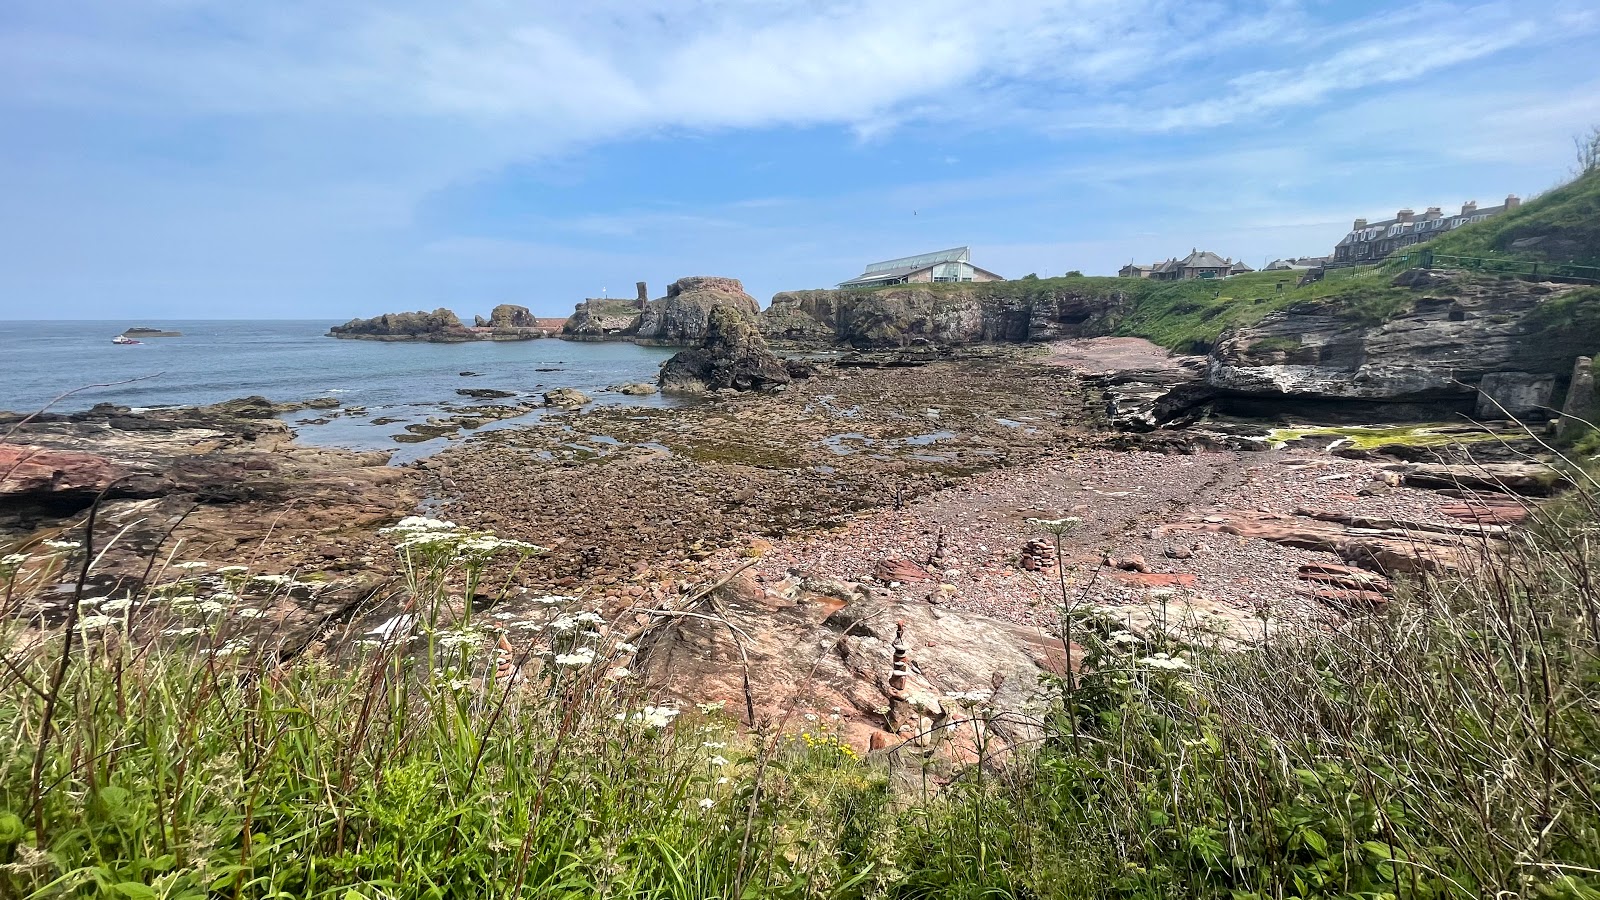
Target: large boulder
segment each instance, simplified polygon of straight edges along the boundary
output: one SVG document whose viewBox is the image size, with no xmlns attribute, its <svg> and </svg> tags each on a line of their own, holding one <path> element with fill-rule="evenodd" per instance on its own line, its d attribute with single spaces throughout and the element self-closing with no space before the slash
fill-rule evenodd
<svg viewBox="0 0 1600 900">
<path fill-rule="evenodd" d="M 584 341 L 631 341 L 638 332 L 643 310 L 634 302 L 605 298 L 590 298 L 576 305 L 574 312 L 561 327 L 562 337 L 569 340 Z"/>
<path fill-rule="evenodd" d="M 430 313 L 423 311 L 385 314 L 369 319 L 353 319 L 343 325 L 331 328 L 328 335 L 339 338 L 390 341 L 404 341 L 455 342 L 473 340 L 475 336 L 450 309 L 440 308 Z"/>
<path fill-rule="evenodd" d="M 747 391 L 768 389 L 790 383 L 791 376 L 783 360 L 772 353 L 759 331 L 752 316 L 735 305 L 722 305 L 710 309 L 704 340 L 699 347 L 679 352 L 663 364 L 659 380 L 661 390 L 682 393 L 697 393 L 725 389 Z"/>
<path fill-rule="evenodd" d="M 117 476 L 119 470 L 105 457 L 89 453 L 55 450 L 19 444 L 0 444 L 0 498 L 11 500 L 24 497 L 39 499 L 52 495 L 94 495 L 110 485 Z"/>
<path fill-rule="evenodd" d="M 666 297 L 649 302 L 642 311 L 635 337 L 637 343 L 670 346 L 698 346 L 706 337 L 710 314 L 714 309 L 725 307 L 740 311 L 753 322 L 760 313 L 758 302 L 744 290 L 741 281 L 731 278 L 704 276 L 694 276 L 680 279 L 669 286 Z"/>
</svg>

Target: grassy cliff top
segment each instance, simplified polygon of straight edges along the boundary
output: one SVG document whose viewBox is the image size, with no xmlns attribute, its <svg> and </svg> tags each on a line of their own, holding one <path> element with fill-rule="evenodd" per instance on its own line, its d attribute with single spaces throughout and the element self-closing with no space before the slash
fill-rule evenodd
<svg viewBox="0 0 1600 900">
<path fill-rule="evenodd" d="M 980 299 L 1043 300 L 1066 293 L 1125 296 L 1128 310 L 1118 323 L 1116 334 L 1145 338 L 1169 348 L 1186 352 L 1206 350 L 1227 328 L 1253 324 L 1268 314 L 1302 303 L 1321 301 L 1340 314 L 1361 321 L 1380 321 L 1405 307 L 1413 294 L 1409 290 L 1391 286 L 1392 273 L 1373 267 L 1337 271 L 1327 280 L 1302 287 L 1296 285 L 1301 272 L 1256 272 L 1223 279 L 1168 282 L 1105 276 L 1082 276 L 979 283 L 940 283 L 857 289 L 861 293 L 913 290 L 930 292 L 937 296 L 974 296 Z"/>
<path fill-rule="evenodd" d="M 1505 256 L 1532 260 L 1600 265 L 1600 170 L 1595 170 L 1525 203 L 1521 207 L 1473 225 L 1466 226 L 1441 236 L 1425 245 L 1436 254 L 1481 257 Z"/>
</svg>

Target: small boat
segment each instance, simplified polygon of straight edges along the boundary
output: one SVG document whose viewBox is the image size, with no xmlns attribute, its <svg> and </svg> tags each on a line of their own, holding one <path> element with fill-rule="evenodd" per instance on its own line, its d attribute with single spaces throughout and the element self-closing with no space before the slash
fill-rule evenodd
<svg viewBox="0 0 1600 900">
<path fill-rule="evenodd" d="M 112 344 L 125 345 L 133 345 L 140 344 L 143 342 L 132 339 L 124 335 L 117 335 L 112 340 Z"/>
</svg>

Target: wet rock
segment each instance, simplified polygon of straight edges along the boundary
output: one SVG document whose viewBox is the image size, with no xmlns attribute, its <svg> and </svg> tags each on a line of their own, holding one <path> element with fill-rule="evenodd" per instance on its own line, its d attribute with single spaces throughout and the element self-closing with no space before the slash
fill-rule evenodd
<svg viewBox="0 0 1600 900">
<path fill-rule="evenodd" d="M 634 382 L 611 386 L 606 389 L 625 395 L 634 396 L 642 396 L 654 394 L 658 392 L 657 386 L 646 383 Z"/>
<path fill-rule="evenodd" d="M 460 342 L 475 339 L 474 335 L 451 310 L 440 308 L 430 313 L 423 311 L 385 314 L 369 319 L 353 319 L 343 325 L 331 327 L 328 335 L 339 338 L 396 341 Z"/>
<path fill-rule="evenodd" d="M 745 391 L 761 390 L 788 383 L 791 379 L 783 363 L 766 345 L 750 316 L 731 306 L 721 306 L 711 310 L 705 340 L 700 347 L 676 354 L 663 365 L 659 381 L 662 390 L 684 393 L 701 393 L 724 390 Z"/>
<path fill-rule="evenodd" d="M 580 407 L 592 402 L 592 397 L 576 389 L 562 387 L 545 392 L 542 397 L 544 405 L 571 409 Z"/>
</svg>

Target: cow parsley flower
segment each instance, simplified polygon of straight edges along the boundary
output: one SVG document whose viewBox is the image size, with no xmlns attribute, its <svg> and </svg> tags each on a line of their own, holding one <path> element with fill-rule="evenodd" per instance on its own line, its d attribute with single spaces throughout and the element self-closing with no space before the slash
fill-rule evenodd
<svg viewBox="0 0 1600 900">
<path fill-rule="evenodd" d="M 24 553 L 15 553 L 0 557 L 0 568 L 8 569 L 18 567 L 27 561 L 31 555 Z"/>
<path fill-rule="evenodd" d="M 1028 523 L 1049 533 L 1057 535 L 1062 535 L 1075 529 L 1082 524 L 1082 518 L 1074 516 L 1069 516 L 1055 519 L 1027 518 Z"/>
<path fill-rule="evenodd" d="M 1191 668 L 1187 661 L 1180 658 L 1172 657 L 1165 653 L 1158 653 L 1139 660 L 1140 664 L 1150 668 L 1172 671 L 1186 671 Z"/>
<path fill-rule="evenodd" d="M 709 810 L 715 805 L 715 801 L 709 797 L 707 798 L 703 798 L 699 801 L 698 805 L 701 810 Z"/>
<path fill-rule="evenodd" d="M 42 541 L 43 545 L 52 549 L 66 551 L 80 548 L 81 544 L 76 541 L 66 540 L 49 539 Z"/>
<path fill-rule="evenodd" d="M 90 615 L 80 617 L 77 624 L 79 629 L 83 631 L 89 631 L 115 627 L 121 622 L 118 618 L 107 615 Z"/>
<path fill-rule="evenodd" d="M 100 603 L 99 610 L 104 613 L 115 613 L 124 611 L 131 607 L 133 602 L 132 597 L 123 597 L 119 598 L 108 599 Z"/>
<path fill-rule="evenodd" d="M 594 650 L 590 648 L 581 648 L 571 653 L 557 654 L 554 659 L 557 665 L 572 667 L 580 667 L 589 665 L 594 661 L 595 655 Z"/>
<path fill-rule="evenodd" d="M 620 714 L 616 717 L 618 721 L 631 721 L 659 729 L 666 728 L 681 711 L 676 707 L 647 705 L 639 712 L 635 712 L 630 716 L 626 714 Z"/>
<path fill-rule="evenodd" d="M 636 653 L 638 649 L 636 645 L 623 641 L 616 641 L 615 648 L 618 652 L 628 654 Z"/>
<path fill-rule="evenodd" d="M 189 561 L 176 564 L 172 568 L 183 570 L 194 570 L 207 568 L 209 564 L 199 561 Z"/>
</svg>

